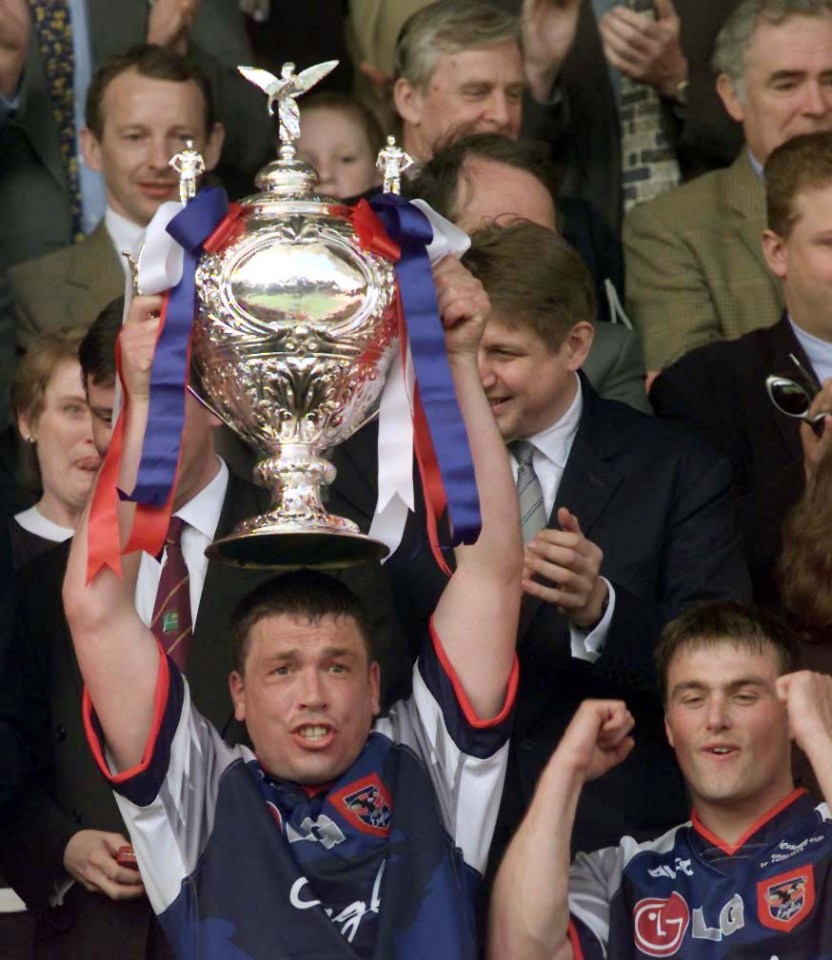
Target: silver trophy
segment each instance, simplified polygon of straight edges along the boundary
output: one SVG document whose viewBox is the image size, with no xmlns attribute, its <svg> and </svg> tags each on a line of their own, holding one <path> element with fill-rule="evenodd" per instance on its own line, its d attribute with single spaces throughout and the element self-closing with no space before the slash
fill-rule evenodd
<svg viewBox="0 0 832 960">
<path fill-rule="evenodd" d="M 199 306 L 191 343 L 195 366 L 207 404 L 260 455 L 254 478 L 273 492 L 271 511 L 249 519 L 209 548 L 209 554 L 236 565 L 282 568 L 303 565 L 338 567 L 384 557 L 386 546 L 362 534 L 353 522 L 328 512 L 322 505 L 321 488 L 334 480 L 335 470 L 322 452 L 352 435 L 375 412 L 390 364 L 398 348 L 393 264 L 361 247 L 346 204 L 316 194 L 317 173 L 295 156 L 300 124 L 296 99 L 336 65 L 332 61 L 295 74 L 293 64 L 285 64 L 278 78 L 263 70 L 240 67 L 242 73 L 267 92 L 270 114 L 276 102 L 279 119 L 279 157 L 256 175 L 259 193 L 242 201 L 238 228 L 219 250 L 202 257 L 195 276 Z M 184 176 L 194 168 L 185 163 Z"/>
</svg>

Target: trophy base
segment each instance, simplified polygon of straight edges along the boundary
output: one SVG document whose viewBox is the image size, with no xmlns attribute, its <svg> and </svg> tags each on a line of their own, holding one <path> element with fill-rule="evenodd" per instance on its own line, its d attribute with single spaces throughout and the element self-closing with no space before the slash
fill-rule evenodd
<svg viewBox="0 0 832 960">
<path fill-rule="evenodd" d="M 249 532 L 235 533 L 215 541 L 206 550 L 206 556 L 237 567 L 282 570 L 309 567 L 320 569 L 338 569 L 383 559 L 389 552 L 386 545 L 358 532 L 339 530 L 314 530 L 276 525 Z"/>
</svg>

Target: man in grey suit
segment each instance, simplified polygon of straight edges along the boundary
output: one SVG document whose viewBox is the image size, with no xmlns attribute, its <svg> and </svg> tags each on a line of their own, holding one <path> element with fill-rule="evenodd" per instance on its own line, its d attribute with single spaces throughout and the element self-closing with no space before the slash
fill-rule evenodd
<svg viewBox="0 0 832 960">
<path fill-rule="evenodd" d="M 137 254 L 144 238 L 145 229 L 162 202 L 178 199 L 178 176 L 167 162 L 191 137 L 210 171 L 218 162 L 224 138 L 224 126 L 215 119 L 210 88 L 204 75 L 193 64 L 166 48 L 146 44 L 137 46 L 100 66 L 90 86 L 86 122 L 81 138 L 86 164 L 104 175 L 107 200 L 105 217 L 89 238 L 12 269 L 10 275 L 16 303 L 16 340 L 19 349 L 26 349 L 31 339 L 46 328 L 69 323 L 89 325 L 107 304 L 124 292 L 127 268 L 121 251 Z"/>
<path fill-rule="evenodd" d="M 780 287 L 766 265 L 759 239 L 765 227 L 765 192 L 760 171 L 774 148 L 799 134 L 832 129 L 832 0 L 742 0 L 719 33 L 714 58 L 720 72 L 717 88 L 729 113 L 743 125 L 746 147 L 730 168 L 708 174 L 630 211 L 624 226 L 629 311 L 643 338 L 648 370 L 659 370 L 693 348 L 716 340 L 733 338 L 778 322 L 783 305 Z"/>
</svg>

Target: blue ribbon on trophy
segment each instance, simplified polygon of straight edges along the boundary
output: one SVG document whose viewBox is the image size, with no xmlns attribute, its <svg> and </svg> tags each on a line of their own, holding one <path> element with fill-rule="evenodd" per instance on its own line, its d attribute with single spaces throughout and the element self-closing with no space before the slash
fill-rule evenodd
<svg viewBox="0 0 832 960">
<path fill-rule="evenodd" d="M 433 223 L 440 224 L 447 235 L 449 226 L 455 233 L 455 240 L 464 234 L 425 205 L 418 206 L 393 193 L 385 193 L 369 201 L 391 239 L 399 245 L 402 254 L 395 267 L 420 399 L 432 441 L 446 497 L 454 544 L 475 542 L 481 529 L 481 516 L 471 453 L 467 435 L 458 404 L 445 348 L 444 333 L 439 316 L 428 248 L 435 236 Z"/>
</svg>

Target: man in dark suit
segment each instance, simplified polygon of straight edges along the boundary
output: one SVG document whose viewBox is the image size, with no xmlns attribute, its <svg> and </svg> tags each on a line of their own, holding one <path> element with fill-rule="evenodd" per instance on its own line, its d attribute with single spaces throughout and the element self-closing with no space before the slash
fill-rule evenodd
<svg viewBox="0 0 832 960">
<path fill-rule="evenodd" d="M 650 834 L 686 815 L 686 801 L 677 768 L 665 741 L 652 664 L 653 644 L 662 626 L 685 606 L 705 597 L 747 596 L 747 575 L 734 536 L 727 463 L 700 443 L 619 403 L 600 399 L 580 372 L 592 341 L 594 307 L 591 280 L 579 259 L 559 237 L 541 227 L 523 222 L 480 233 L 464 260 L 488 291 L 493 309 L 481 344 L 480 373 L 501 433 L 517 457 L 518 487 L 530 485 L 522 460 L 530 447 L 514 447 L 514 441 L 529 441 L 541 502 L 528 506 L 521 492 L 521 512 L 537 519 L 524 527 L 526 554 L 525 599 L 518 640 L 521 676 L 508 778 L 492 863 L 530 800 L 538 775 L 579 703 L 588 697 L 626 698 L 639 723 L 640 744 L 618 774 L 611 774 L 583 796 L 573 839 L 576 849 L 591 849 L 612 842 L 615 833 Z M 444 579 L 424 542 L 424 517 L 417 514 L 408 523 L 401 546 L 388 564 L 403 625 L 414 639 L 426 622 Z M 340 472 L 333 487 L 333 506 L 361 518 L 371 492 L 363 465 L 350 458 L 350 447 L 341 447 L 333 458 Z"/>
<path fill-rule="evenodd" d="M 397 41 L 394 102 L 402 127 L 403 148 L 416 160 L 425 161 L 463 135 L 475 133 L 499 135 L 518 140 L 523 110 L 524 61 L 519 20 L 477 0 L 439 0 L 424 7 L 407 20 Z M 607 282 L 615 288 L 618 298 L 623 299 L 623 258 L 620 241 L 588 199 L 570 199 L 563 204 L 558 198 L 559 212 L 569 224 L 571 241 L 592 271 L 600 288 Z"/>
<path fill-rule="evenodd" d="M 832 137 L 831 133 L 802 134 L 774 150 L 765 167 L 768 227 L 762 235 L 762 249 L 769 267 L 781 283 L 786 310 L 778 323 L 732 341 L 713 343 L 691 352 L 661 373 L 649 395 L 657 414 L 695 428 L 732 460 L 733 484 L 741 530 L 757 599 L 768 604 L 777 598 L 773 567 L 781 550 L 781 524 L 805 488 L 806 479 L 832 441 L 828 424 L 819 438 L 807 425 L 776 410 L 767 394 L 765 379 L 773 373 L 800 381 L 813 396 L 812 413 L 832 411 L 832 312 L 828 303 L 829 268 L 823 239 L 832 228 Z"/>
<path fill-rule="evenodd" d="M 500 6 L 522 14 L 525 28 L 526 71 L 531 86 L 524 116 L 523 135 L 550 142 L 565 175 L 564 190 L 568 195 L 590 200 L 600 209 L 616 232 L 620 229 L 626 184 L 622 168 L 622 125 L 620 119 L 622 78 L 658 93 L 660 129 L 684 179 L 730 163 L 741 147 L 741 136 L 718 100 L 710 58 L 717 31 L 737 0 L 676 0 L 675 5 L 666 0 L 655 3 L 605 0 L 499 0 Z"/>
<path fill-rule="evenodd" d="M 581 202 L 558 197 L 556 173 L 539 144 L 515 141 L 499 134 L 474 133 L 444 146 L 420 167 L 419 175 L 409 185 L 409 194 L 425 201 L 435 210 L 469 233 L 491 223 L 503 224 L 516 219 L 526 219 L 560 233 L 579 254 L 593 276 L 596 294 L 596 316 L 599 321 L 614 321 L 619 318 L 611 311 L 610 302 L 615 296 L 610 280 L 605 278 L 605 270 L 615 259 L 616 246 L 607 242 L 608 230 L 594 231 L 592 226 L 603 225 L 599 217 L 586 218 Z M 651 412 L 646 398 L 644 365 L 639 338 L 622 324 L 611 322 L 596 323 L 595 335 L 584 371 L 600 394 L 629 404 L 637 409 Z"/>
<path fill-rule="evenodd" d="M 119 848 L 129 843 L 111 791 L 97 769 L 85 739 L 80 708 L 83 685 L 63 612 L 61 590 L 69 547 L 69 543 L 49 552 L 21 572 L 16 586 L 17 606 L 14 642 L 5 676 L 9 686 L 0 693 L 0 732 L 5 719 L 26 735 L 39 774 L 24 785 L 0 832 L 0 861 L 5 878 L 37 915 L 36 956 L 44 958 L 83 958 L 87 960 L 166 958 L 172 956 L 156 923 L 136 872 L 115 861 Z M 211 439 L 216 419 L 189 395 L 179 485 L 173 511 L 187 522 L 181 543 L 191 581 L 203 580 L 190 597 L 195 627 L 186 671 L 199 707 L 231 743 L 240 740 L 245 731 L 234 722 L 227 681 L 232 661 L 226 631 L 231 612 L 242 597 L 271 574 L 267 571 L 247 571 L 204 560 L 202 550 L 211 539 L 228 534 L 238 522 L 262 511 L 267 505 L 266 493 L 239 479 L 216 457 Z M 105 312 L 92 328 L 81 349 L 87 386 L 96 390 L 90 403 L 105 412 L 108 398 L 101 379 L 115 376 L 111 359 L 121 313 L 118 308 Z M 344 577 L 355 591 L 374 597 L 374 626 L 382 645 L 382 661 L 392 669 L 386 689 L 394 692 L 406 667 L 403 657 L 389 656 L 389 608 L 375 568 L 366 567 Z M 134 325 L 126 327 L 122 347 L 125 366 L 141 364 L 152 357 L 156 331 Z M 136 596 L 137 610 L 149 619 L 160 574 L 159 561 L 144 555 Z M 25 691 L 26 703 L 20 704 L 19 690 Z"/>
</svg>

